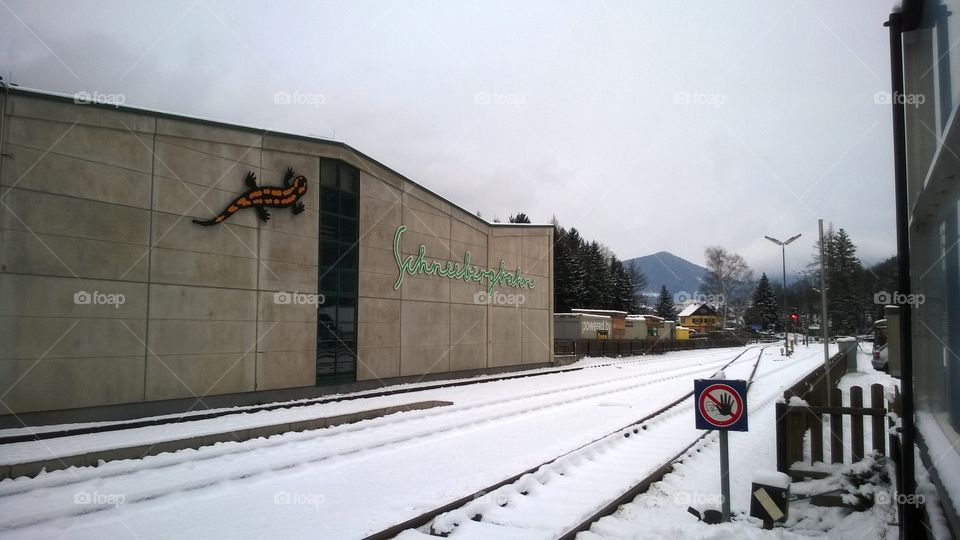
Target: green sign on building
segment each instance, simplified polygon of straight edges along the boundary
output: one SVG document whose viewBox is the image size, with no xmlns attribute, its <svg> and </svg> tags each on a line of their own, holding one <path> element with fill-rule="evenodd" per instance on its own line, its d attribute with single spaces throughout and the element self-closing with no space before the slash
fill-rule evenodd
<svg viewBox="0 0 960 540">
<path fill-rule="evenodd" d="M 505 263 L 502 259 L 497 269 L 490 268 L 484 269 L 476 265 L 471 264 L 471 251 L 465 251 L 462 263 L 450 261 L 427 260 L 425 253 L 426 249 L 424 245 L 419 245 L 418 255 L 411 255 L 404 258 L 401 254 L 401 236 L 407 230 L 406 226 L 402 225 L 396 229 L 393 245 L 393 251 L 399 274 L 394 286 L 395 289 L 399 289 L 406 275 L 414 275 L 419 274 L 443 276 L 455 280 L 462 280 L 466 282 L 486 282 L 488 294 L 493 294 L 495 288 L 504 285 L 511 287 L 533 289 L 536 281 L 522 275 L 519 265 L 514 273 L 504 269 Z"/>
</svg>

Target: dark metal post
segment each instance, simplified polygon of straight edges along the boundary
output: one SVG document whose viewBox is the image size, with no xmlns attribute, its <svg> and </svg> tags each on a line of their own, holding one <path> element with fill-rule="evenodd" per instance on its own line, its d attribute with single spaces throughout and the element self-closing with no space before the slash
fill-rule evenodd
<svg viewBox="0 0 960 540">
<path fill-rule="evenodd" d="M 730 491 L 729 468 L 728 437 L 728 432 L 725 430 L 720 430 L 719 435 L 720 439 L 720 463 L 721 483 L 722 505 L 722 522 L 730 522 Z"/>
<path fill-rule="evenodd" d="M 907 181 L 905 127 L 905 104 L 901 98 L 904 94 L 902 34 L 903 30 L 903 14 L 892 12 L 885 26 L 889 26 L 894 152 L 898 274 L 898 292 L 905 297 L 911 294 L 909 239 L 909 213 L 907 195 Z M 901 460 L 903 501 L 914 501 L 915 486 L 914 439 L 915 435 L 912 363 L 912 340 L 911 307 L 906 305 L 901 309 L 900 342 L 902 389 L 902 447 Z M 907 538 L 916 527 L 918 508 L 912 504 L 902 504 L 900 538 Z"/>
</svg>

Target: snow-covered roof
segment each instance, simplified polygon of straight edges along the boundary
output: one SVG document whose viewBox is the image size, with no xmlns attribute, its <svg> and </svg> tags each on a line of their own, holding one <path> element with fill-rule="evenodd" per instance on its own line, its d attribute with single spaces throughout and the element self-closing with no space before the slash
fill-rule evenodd
<svg viewBox="0 0 960 540">
<path fill-rule="evenodd" d="M 555 313 L 554 316 L 556 318 L 591 318 L 597 319 L 608 320 L 612 317 L 605 315 L 593 314 L 589 313 Z"/>
<path fill-rule="evenodd" d="M 581 313 L 607 314 L 612 315 L 618 315 L 627 316 L 629 312 L 616 310 L 594 309 L 576 308 L 571 310 L 572 312 Z"/>
<path fill-rule="evenodd" d="M 682 310 L 678 315 L 678 316 L 682 317 L 689 316 L 693 315 L 699 308 L 706 304 L 700 303 L 695 303 L 689 305 Z"/>
<path fill-rule="evenodd" d="M 663 318 L 655 315 L 645 315 L 634 314 L 626 316 L 626 320 L 633 321 L 644 321 L 648 319 L 658 321 L 663 321 Z"/>
</svg>

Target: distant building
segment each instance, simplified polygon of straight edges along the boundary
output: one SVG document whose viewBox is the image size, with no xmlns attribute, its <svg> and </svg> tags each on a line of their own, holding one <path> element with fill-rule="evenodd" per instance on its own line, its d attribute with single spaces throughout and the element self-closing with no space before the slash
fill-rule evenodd
<svg viewBox="0 0 960 540">
<path fill-rule="evenodd" d="M 704 334 L 708 332 L 717 330 L 719 326 L 719 316 L 717 311 L 707 304 L 703 303 L 689 305 L 678 314 L 678 324 L 695 331 L 700 334 Z"/>
<path fill-rule="evenodd" d="M 556 339 L 609 339 L 612 327 L 612 318 L 608 315 L 599 315 L 584 313 L 555 313 L 554 318 L 554 334 Z"/>
<path fill-rule="evenodd" d="M 671 338 L 663 319 L 654 315 L 628 315 L 625 320 L 625 339 L 669 339 Z"/>
<path fill-rule="evenodd" d="M 572 309 L 572 313 L 577 313 L 590 314 L 610 317 L 612 326 L 610 332 L 609 339 L 625 339 L 625 320 L 628 314 L 626 311 L 595 309 Z"/>
</svg>

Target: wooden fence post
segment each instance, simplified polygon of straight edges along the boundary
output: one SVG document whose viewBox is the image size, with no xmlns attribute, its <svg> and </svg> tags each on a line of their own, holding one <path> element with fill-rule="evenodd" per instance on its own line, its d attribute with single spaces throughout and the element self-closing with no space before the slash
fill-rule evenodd
<svg viewBox="0 0 960 540">
<path fill-rule="evenodd" d="M 857 462 L 863 459 L 864 455 L 863 413 L 855 413 L 850 415 L 851 421 L 852 462 Z M 862 409 L 863 405 L 863 394 L 861 386 L 854 386 L 850 388 L 850 406 L 854 409 Z"/>
<path fill-rule="evenodd" d="M 872 437 L 872 445 L 874 450 L 886 456 L 886 450 L 885 446 L 886 438 L 884 437 L 885 427 L 884 416 L 877 415 L 873 415 L 871 419 Z M 871 386 L 871 401 L 870 406 L 874 408 L 885 408 L 883 392 L 884 392 L 883 384 L 875 383 Z"/>
<path fill-rule="evenodd" d="M 787 404 L 778 402 L 776 405 L 775 417 L 776 440 L 777 470 L 782 473 L 788 473 L 789 463 L 787 463 L 787 431 L 786 426 Z"/>
<path fill-rule="evenodd" d="M 817 413 L 810 413 L 808 416 L 808 425 L 811 430 L 811 463 L 823 462 L 823 424 L 821 414 Z"/>
<path fill-rule="evenodd" d="M 843 463 L 843 436 L 842 415 L 830 413 L 831 449 L 831 463 Z M 837 388 L 831 389 L 832 395 L 831 404 L 836 407 L 842 406 L 842 392 Z"/>
</svg>

